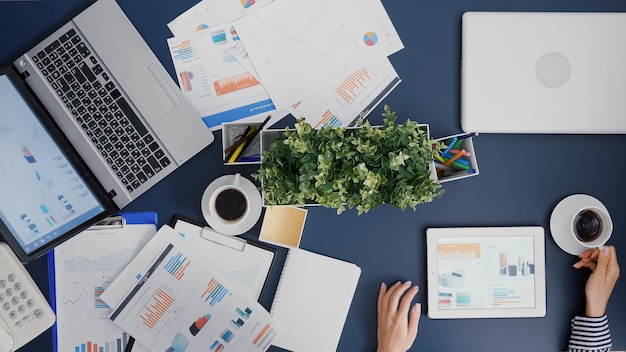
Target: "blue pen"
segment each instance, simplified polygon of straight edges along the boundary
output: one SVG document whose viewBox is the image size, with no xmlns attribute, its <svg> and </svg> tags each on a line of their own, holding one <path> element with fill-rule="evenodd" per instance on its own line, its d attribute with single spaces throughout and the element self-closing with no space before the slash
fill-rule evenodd
<svg viewBox="0 0 626 352">
<path fill-rule="evenodd" d="M 260 156 L 258 155 L 254 156 L 250 156 L 239 158 L 241 159 L 235 160 L 238 162 L 253 162 L 260 161 Z"/>
<path fill-rule="evenodd" d="M 473 133 L 469 133 L 464 135 L 458 136 L 458 138 L 463 139 L 469 138 L 472 137 L 476 136 L 479 134 L 476 132 L 471 132 Z"/>
<path fill-rule="evenodd" d="M 444 152 L 439 155 L 443 156 L 447 156 L 446 155 L 456 142 L 458 139 L 457 137 L 453 137 L 448 145 L 448 146 L 444 151 Z"/>
</svg>

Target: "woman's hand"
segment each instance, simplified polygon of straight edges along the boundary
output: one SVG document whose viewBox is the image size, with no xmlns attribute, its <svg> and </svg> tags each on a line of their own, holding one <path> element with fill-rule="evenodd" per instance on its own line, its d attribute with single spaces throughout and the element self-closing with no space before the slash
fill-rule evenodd
<svg viewBox="0 0 626 352">
<path fill-rule="evenodd" d="M 601 250 L 596 248 L 587 250 L 580 255 L 581 260 L 574 264 L 575 268 L 587 267 L 591 269 L 592 273 L 587 281 L 585 289 L 586 297 L 586 315 L 590 317 L 598 317 L 603 316 L 606 312 L 606 307 L 613 289 L 620 273 L 615 247 L 611 246 L 604 246 Z"/>
<path fill-rule="evenodd" d="M 421 310 L 421 304 L 416 304 L 411 307 L 411 303 L 420 288 L 417 286 L 411 287 L 411 281 L 403 283 L 398 282 L 389 288 L 382 282 L 379 291 L 377 307 L 378 313 L 378 329 L 377 333 L 378 343 L 378 352 L 406 352 L 412 345 L 418 333 L 418 327 Z"/>
</svg>

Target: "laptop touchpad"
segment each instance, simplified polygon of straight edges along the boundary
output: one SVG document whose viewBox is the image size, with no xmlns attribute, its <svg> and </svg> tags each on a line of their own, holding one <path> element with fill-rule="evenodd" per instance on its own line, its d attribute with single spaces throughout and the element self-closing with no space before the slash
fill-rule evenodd
<svg viewBox="0 0 626 352">
<path fill-rule="evenodd" d="M 171 94 L 167 94 L 171 89 L 153 65 L 150 65 L 137 73 L 126 82 L 125 89 L 132 101 L 147 120 L 153 122 L 158 120 L 174 108 L 179 103 L 171 98 Z"/>
</svg>

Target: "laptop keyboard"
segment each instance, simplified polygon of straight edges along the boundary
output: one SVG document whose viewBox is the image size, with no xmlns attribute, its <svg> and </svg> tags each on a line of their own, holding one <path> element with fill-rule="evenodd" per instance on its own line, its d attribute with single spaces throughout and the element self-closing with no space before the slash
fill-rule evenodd
<svg viewBox="0 0 626 352">
<path fill-rule="evenodd" d="M 71 29 L 32 58 L 58 95 L 129 192 L 139 187 L 171 163 L 165 153 L 122 95 L 105 68 L 99 64 L 98 60 L 92 53 L 75 30 Z"/>
</svg>

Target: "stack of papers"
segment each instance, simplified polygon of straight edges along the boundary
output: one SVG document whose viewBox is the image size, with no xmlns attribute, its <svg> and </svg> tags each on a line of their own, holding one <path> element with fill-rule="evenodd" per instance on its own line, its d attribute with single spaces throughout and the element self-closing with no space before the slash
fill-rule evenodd
<svg viewBox="0 0 626 352">
<path fill-rule="evenodd" d="M 274 120 L 269 125 L 290 113 L 297 118 L 304 117 L 316 128 L 327 126 L 350 126 L 358 116 L 365 116 L 401 81 L 387 57 L 404 47 L 380 0 L 345 0 L 338 2 L 330 0 L 307 1 L 301 0 L 243 0 L 239 2 L 226 2 L 215 0 L 203 0 L 167 25 L 174 35 L 168 42 L 180 87 L 197 109 L 206 125 L 213 130 L 221 128 L 221 123 L 242 120 L 259 121 L 271 114 Z"/>
<path fill-rule="evenodd" d="M 122 271 L 100 297 L 104 303 L 113 308 L 109 318 L 142 345 L 151 351 L 181 352 L 220 351 L 234 351 L 265 352 L 283 329 L 260 304 L 241 292 L 241 287 L 233 283 L 188 241 L 183 239 L 180 234 L 167 225 L 163 225 L 155 235 Z M 170 242 L 162 246 L 164 238 L 169 238 Z"/>
</svg>

